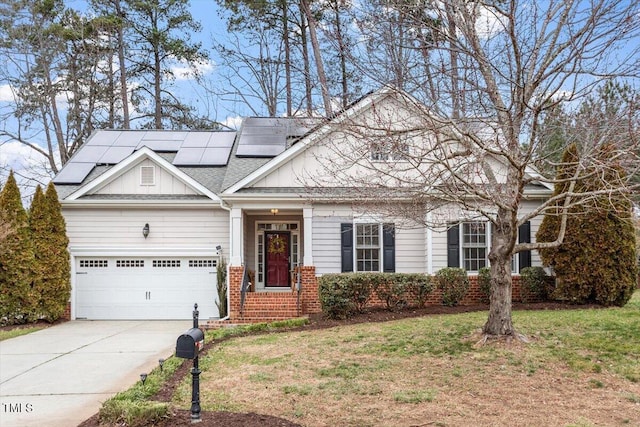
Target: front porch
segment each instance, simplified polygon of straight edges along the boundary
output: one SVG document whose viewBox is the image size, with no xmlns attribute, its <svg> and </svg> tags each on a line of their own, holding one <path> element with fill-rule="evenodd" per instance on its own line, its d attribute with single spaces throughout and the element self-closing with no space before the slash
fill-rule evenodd
<svg viewBox="0 0 640 427">
<path fill-rule="evenodd" d="M 229 315 L 227 320 L 221 321 L 210 321 L 206 326 L 211 327 L 227 324 L 241 324 L 267 322 L 290 319 L 321 312 L 320 304 L 318 296 L 318 287 L 315 272 L 315 267 L 310 266 L 295 267 L 291 285 L 289 289 L 267 290 L 256 291 L 247 285 L 244 266 L 230 266 L 228 280 Z"/>
</svg>

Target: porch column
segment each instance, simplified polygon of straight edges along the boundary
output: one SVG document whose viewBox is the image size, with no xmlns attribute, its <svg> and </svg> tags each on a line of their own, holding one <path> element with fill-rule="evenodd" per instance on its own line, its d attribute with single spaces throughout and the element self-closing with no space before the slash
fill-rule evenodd
<svg viewBox="0 0 640 427">
<path fill-rule="evenodd" d="M 230 214 L 230 257 L 229 266 L 242 266 L 242 249 L 243 235 L 242 212 L 242 208 L 232 208 Z"/>
<path fill-rule="evenodd" d="M 313 208 L 303 208 L 303 218 L 304 222 L 303 226 L 304 234 L 304 245 L 303 266 L 313 266 L 313 241 L 312 237 L 313 233 Z"/>
</svg>

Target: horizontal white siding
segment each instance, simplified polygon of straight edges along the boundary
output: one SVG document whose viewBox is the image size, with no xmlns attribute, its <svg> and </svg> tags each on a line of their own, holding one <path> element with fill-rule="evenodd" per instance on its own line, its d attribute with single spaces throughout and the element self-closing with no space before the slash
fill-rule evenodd
<svg viewBox="0 0 640 427">
<path fill-rule="evenodd" d="M 353 214 L 348 207 L 322 205 L 313 209 L 313 252 L 314 262 L 317 274 L 336 273 L 341 272 L 341 223 L 353 223 Z M 411 229 L 404 229 L 396 228 L 395 254 L 396 260 L 396 271 L 405 273 L 426 272 L 425 230 L 419 228 Z M 384 219 L 384 223 L 393 223 L 391 219 Z"/>
<path fill-rule="evenodd" d="M 94 248 L 106 247 L 121 248 L 133 247 L 162 248 L 168 247 L 177 248 L 194 248 L 215 247 L 218 243 L 228 250 L 229 246 L 229 213 L 221 209 L 191 209 L 157 208 L 62 208 L 71 248 L 89 247 Z M 143 226 L 148 223 L 150 228 L 149 236 L 145 239 L 142 233 Z"/>
<path fill-rule="evenodd" d="M 420 228 L 414 228 L 410 229 L 396 229 L 395 254 L 396 272 L 405 273 L 422 273 L 426 272 L 427 264 L 426 255 L 426 234 L 424 229 Z"/>
<path fill-rule="evenodd" d="M 432 232 L 433 250 L 433 264 L 434 272 L 442 268 L 447 267 L 447 234 L 446 230 L 440 230 Z M 520 216 L 521 216 L 532 211 L 541 203 L 538 201 L 523 201 L 521 205 Z M 544 216 L 538 216 L 530 220 L 531 224 L 531 241 L 536 242 L 535 237 Z M 532 251 L 532 266 L 541 266 L 539 254 L 537 251 Z"/>
<path fill-rule="evenodd" d="M 317 275 L 318 274 L 337 273 L 341 272 L 341 223 L 354 221 L 351 216 L 316 216 L 316 210 L 314 207 L 313 228 L 313 257 Z"/>
</svg>

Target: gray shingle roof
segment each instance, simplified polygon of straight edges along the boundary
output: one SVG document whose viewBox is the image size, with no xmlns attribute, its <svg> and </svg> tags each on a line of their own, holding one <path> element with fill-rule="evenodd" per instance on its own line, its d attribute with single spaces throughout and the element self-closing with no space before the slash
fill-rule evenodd
<svg viewBox="0 0 640 427">
<path fill-rule="evenodd" d="M 80 188 L 96 179 L 140 148 L 147 147 L 151 149 L 158 155 L 215 194 L 219 194 L 268 162 L 319 123 L 320 119 L 298 118 L 249 118 L 247 127 L 243 125 L 238 133 L 233 132 L 233 140 L 229 139 L 231 132 L 211 131 L 125 130 L 97 130 L 77 152 L 54 179 L 60 199 L 64 199 Z M 196 160 L 194 149 L 204 149 L 208 146 L 215 147 L 217 153 L 221 147 L 228 145 L 230 153 L 226 154 L 220 152 L 218 157 L 223 156 L 224 161 Z M 272 151 L 274 136 L 279 140 L 278 150 Z M 243 155 L 238 155 L 238 148 L 243 141 Z M 84 196 L 83 199 L 98 199 L 98 196 Z M 263 145 L 272 147 L 265 151 L 261 148 Z M 190 151 L 180 152 L 183 148 Z"/>
</svg>

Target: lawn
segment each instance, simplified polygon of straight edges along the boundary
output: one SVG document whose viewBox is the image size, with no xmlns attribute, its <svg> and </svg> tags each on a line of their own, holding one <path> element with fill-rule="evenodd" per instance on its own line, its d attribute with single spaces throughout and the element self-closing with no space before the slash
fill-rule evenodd
<svg viewBox="0 0 640 427">
<path fill-rule="evenodd" d="M 24 327 L 14 328 L 9 328 L 0 330 L 0 341 L 1 341 L 35 332 L 39 330 L 44 329 L 44 326 L 28 326 Z"/>
<path fill-rule="evenodd" d="M 518 331 L 528 337 L 529 342 L 490 342 L 480 346 L 478 329 L 486 319 L 486 312 L 428 316 L 382 323 L 370 323 L 342 326 L 328 329 L 279 332 L 234 338 L 215 345 L 200 359 L 201 377 L 201 403 L 203 411 L 255 412 L 285 418 L 305 426 L 384 426 L 469 425 L 552 426 L 640 425 L 640 292 L 636 292 L 630 303 L 623 308 L 577 309 L 558 311 L 520 311 L 513 314 Z M 189 374 L 174 396 L 173 402 L 182 408 L 190 408 L 190 378 Z"/>
</svg>

